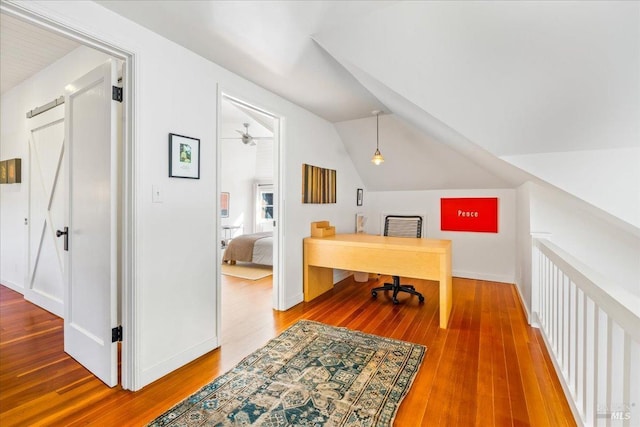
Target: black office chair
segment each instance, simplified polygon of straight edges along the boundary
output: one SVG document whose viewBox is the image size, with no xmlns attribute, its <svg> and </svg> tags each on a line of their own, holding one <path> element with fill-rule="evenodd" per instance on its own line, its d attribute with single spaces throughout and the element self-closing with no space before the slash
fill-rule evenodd
<svg viewBox="0 0 640 427">
<path fill-rule="evenodd" d="M 422 217 L 418 216 L 387 215 L 385 219 L 384 236 L 401 237 L 421 238 L 422 228 Z M 422 294 L 416 291 L 414 286 L 400 284 L 400 276 L 392 276 L 393 283 L 385 283 L 384 286 L 373 288 L 371 292 L 373 298 L 376 298 L 378 291 L 384 291 L 393 290 L 393 296 L 392 298 L 394 305 L 399 303 L 397 296 L 399 292 L 406 292 L 410 294 L 418 296 L 420 302 L 424 302 L 424 298 Z"/>
</svg>

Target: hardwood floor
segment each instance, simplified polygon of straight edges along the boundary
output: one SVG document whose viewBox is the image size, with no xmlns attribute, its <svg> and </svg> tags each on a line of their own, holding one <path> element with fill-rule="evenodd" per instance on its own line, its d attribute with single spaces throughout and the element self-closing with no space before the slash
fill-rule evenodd
<svg viewBox="0 0 640 427">
<path fill-rule="evenodd" d="M 135 393 L 116 388 L 109 389 L 62 351 L 62 320 L 23 300 L 21 295 L 0 285 L 0 426 L 71 425 L 130 426 L 143 425 L 227 370 L 278 333 L 302 318 L 423 344 L 428 347 L 422 366 L 412 387 L 402 404 L 395 422 L 395 426 L 507 426 L 512 425 L 559 426 L 575 424 L 539 332 L 527 325 L 514 286 L 496 283 L 454 278 L 452 315 L 448 330 L 438 328 L 438 288 L 435 282 L 410 280 L 427 299 L 423 306 L 406 294 L 396 307 L 384 294 L 373 300 L 367 290 L 378 282 L 356 283 L 350 278 L 336 285 L 335 289 L 309 303 L 302 303 L 285 312 L 271 311 L 271 278 L 253 282 L 224 276 L 223 297 L 224 301 L 222 347 L 206 355 Z"/>
</svg>

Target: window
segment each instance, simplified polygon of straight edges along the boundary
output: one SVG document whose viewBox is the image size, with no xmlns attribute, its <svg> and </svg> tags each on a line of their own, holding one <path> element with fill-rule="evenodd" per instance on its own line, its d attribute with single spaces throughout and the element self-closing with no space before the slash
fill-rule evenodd
<svg viewBox="0 0 640 427">
<path fill-rule="evenodd" d="M 274 194 L 273 185 L 269 183 L 270 184 L 256 184 L 255 199 L 255 232 L 271 231 L 273 229 L 274 213 Z"/>
<path fill-rule="evenodd" d="M 271 190 L 268 191 L 260 189 L 259 192 L 259 206 L 260 210 L 259 215 L 259 221 L 263 222 L 264 221 L 273 220 L 273 191 Z"/>
</svg>

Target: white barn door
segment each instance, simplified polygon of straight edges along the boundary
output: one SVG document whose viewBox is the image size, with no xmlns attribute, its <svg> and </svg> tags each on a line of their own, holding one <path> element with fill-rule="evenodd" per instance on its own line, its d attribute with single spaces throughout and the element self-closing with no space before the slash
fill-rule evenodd
<svg viewBox="0 0 640 427">
<path fill-rule="evenodd" d="M 64 350 L 110 387 L 118 384 L 117 357 L 117 343 L 112 342 L 112 329 L 117 326 L 117 249 L 118 241 L 117 218 L 118 207 L 117 136 L 117 101 L 112 101 L 112 86 L 117 85 L 116 63 L 111 60 L 67 86 L 65 96 L 65 148 L 67 167 L 66 185 L 68 189 L 67 216 L 67 229 L 58 229 L 61 240 L 67 239 L 65 278 Z"/>
<path fill-rule="evenodd" d="M 64 150 L 64 119 L 65 107 L 61 105 L 30 119 L 29 150 L 29 170 L 28 253 L 27 285 L 24 296 L 28 300 L 61 317 L 63 316 L 64 302 L 64 267 L 62 242 L 56 238 L 56 230 L 64 226 L 65 220 L 66 186 L 64 182 L 65 173 Z"/>
</svg>

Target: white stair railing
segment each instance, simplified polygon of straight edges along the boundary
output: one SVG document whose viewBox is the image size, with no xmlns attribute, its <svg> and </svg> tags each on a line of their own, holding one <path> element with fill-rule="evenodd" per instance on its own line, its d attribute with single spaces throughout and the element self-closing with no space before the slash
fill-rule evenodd
<svg viewBox="0 0 640 427">
<path fill-rule="evenodd" d="M 538 324 L 575 417 L 578 424 L 590 426 L 640 426 L 640 298 L 609 282 L 603 277 L 548 240 L 534 237 L 532 251 L 532 308 L 534 320 Z"/>
</svg>

